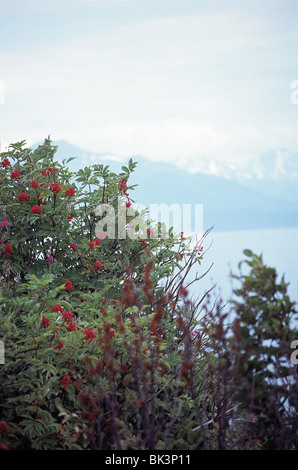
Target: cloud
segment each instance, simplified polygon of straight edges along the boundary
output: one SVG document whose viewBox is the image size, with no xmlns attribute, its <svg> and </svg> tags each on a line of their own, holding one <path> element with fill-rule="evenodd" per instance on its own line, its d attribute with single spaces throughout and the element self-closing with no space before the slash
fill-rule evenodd
<svg viewBox="0 0 298 470">
<path fill-rule="evenodd" d="M 1 132 L 10 142 L 26 138 L 33 143 L 50 134 L 55 139 L 67 139 L 79 146 L 95 152 L 104 151 L 124 156 L 138 154 L 153 159 L 171 160 L 178 163 L 185 162 L 191 166 L 200 158 L 245 159 L 256 157 L 270 146 L 297 146 L 297 110 L 290 102 L 290 82 L 298 78 L 294 73 L 292 64 L 293 40 L 298 34 L 273 29 L 267 16 L 248 13 L 239 8 L 189 15 L 181 14 L 120 23 L 89 33 L 87 26 L 59 44 L 36 45 L 26 52 L 1 52 L 2 81 L 5 85 L 5 105 L 0 107 Z M 108 4 L 105 0 L 90 0 L 89 3 Z"/>
<path fill-rule="evenodd" d="M 153 161 L 168 161 L 191 171 L 200 168 L 200 162 L 213 159 L 238 164 L 236 163 L 252 160 L 268 150 L 268 142 L 270 142 L 269 148 L 281 147 L 295 148 L 297 137 L 295 128 L 287 126 L 270 126 L 260 129 L 256 126 L 232 128 L 222 128 L 194 120 L 174 118 L 157 121 L 131 122 L 127 121 L 110 123 L 82 129 L 70 130 L 66 135 L 67 139 L 81 147 L 84 140 L 86 150 L 97 152 L 111 152 L 120 159 L 141 155 Z M 239 139 L 234 139 L 236 134 Z"/>
</svg>

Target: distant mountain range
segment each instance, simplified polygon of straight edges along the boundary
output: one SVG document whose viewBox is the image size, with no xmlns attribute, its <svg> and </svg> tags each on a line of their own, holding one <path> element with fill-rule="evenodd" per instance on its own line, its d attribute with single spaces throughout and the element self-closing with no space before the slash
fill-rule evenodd
<svg viewBox="0 0 298 470">
<path fill-rule="evenodd" d="M 248 188 L 256 190 L 265 195 L 297 203 L 298 199 L 298 153 L 292 153 L 284 149 L 272 149 L 262 155 L 258 158 L 245 164 L 237 165 L 234 163 L 223 163 L 212 160 L 200 160 L 195 170 L 195 173 L 211 174 L 225 178 L 225 179 L 237 181 Z"/>
<path fill-rule="evenodd" d="M 170 163 L 151 161 L 140 156 L 132 156 L 133 160 L 139 163 L 131 177 L 130 182 L 139 186 L 129 194 L 135 201 L 148 207 L 152 204 L 198 204 L 203 204 L 204 230 L 213 225 L 215 231 L 298 227 L 298 154 L 292 154 L 283 150 L 271 150 L 250 164 L 239 166 L 228 164 L 223 164 L 213 161 L 199 161 L 200 165 L 191 173 Z M 103 163 L 110 166 L 113 171 L 121 172 L 121 168 L 128 160 L 118 162 L 113 155 L 105 153 L 92 153 L 74 146 L 64 141 L 57 141 L 52 143 L 59 146 L 55 157 L 60 160 L 72 157 L 77 157 L 68 164 L 70 169 L 74 170 L 97 163 Z"/>
</svg>

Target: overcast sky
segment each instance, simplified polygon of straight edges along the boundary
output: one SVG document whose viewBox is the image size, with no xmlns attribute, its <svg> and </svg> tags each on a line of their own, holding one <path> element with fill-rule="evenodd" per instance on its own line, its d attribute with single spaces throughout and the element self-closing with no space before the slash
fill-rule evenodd
<svg viewBox="0 0 298 470">
<path fill-rule="evenodd" d="M 111 152 L 122 157 L 141 155 L 153 160 L 173 161 L 190 169 L 202 157 L 237 161 L 255 158 L 269 149 L 279 147 L 298 152 L 298 104 L 291 102 L 291 83 L 298 79 L 298 0 L 292 0 L 64 0 L 0 0 L 0 135 L 2 146 L 25 139 L 30 145 L 50 135 L 53 140 L 64 139 L 84 149 L 96 152 Z"/>
</svg>

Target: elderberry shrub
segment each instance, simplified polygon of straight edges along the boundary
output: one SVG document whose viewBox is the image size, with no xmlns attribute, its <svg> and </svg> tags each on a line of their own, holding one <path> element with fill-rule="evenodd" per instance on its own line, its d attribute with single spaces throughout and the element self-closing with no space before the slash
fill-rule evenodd
<svg viewBox="0 0 298 470">
<path fill-rule="evenodd" d="M 130 177 L 137 164 L 131 160 L 116 173 L 100 163 L 74 172 L 69 169 L 68 162 L 55 159 L 57 147 L 48 139 L 33 151 L 23 142 L 14 144 L 0 156 L 0 297 L 0 343 L 4 353 L 0 365 L 0 449 L 101 449 L 105 450 L 152 449 L 170 450 L 231 449 L 293 449 L 298 447 L 297 366 L 290 362 L 292 344 L 297 338 L 297 309 L 286 294 L 287 286 L 283 278 L 278 283 L 276 270 L 264 265 L 262 258 L 248 250 L 244 252 L 250 272 L 235 277 L 240 283 L 231 304 L 225 305 L 212 287 L 197 298 L 190 298 L 186 286 L 199 280 L 204 271 L 190 281 L 187 276 L 195 264 L 200 271 L 205 258 L 202 244 L 209 231 L 193 247 L 190 239 L 149 220 L 147 211 L 135 211 Z"/>
<path fill-rule="evenodd" d="M 178 332 L 177 317 L 189 323 L 190 329 L 196 322 L 188 308 L 177 314 L 179 282 L 163 282 L 183 269 L 180 253 L 184 253 L 184 267 L 202 261 L 202 253 L 193 253 L 188 240 L 169 231 L 167 237 L 151 237 L 161 229 L 146 218 L 146 213 L 133 212 L 134 201 L 130 195 L 134 185 L 129 185 L 129 178 L 137 164 L 131 160 L 117 174 L 101 164 L 71 172 L 66 162 L 55 159 L 56 147 L 47 139 L 33 151 L 22 142 L 11 145 L 8 152 L 1 154 L 0 178 L 1 190 L 0 202 L 1 230 L 0 258 L 1 262 L 1 317 L 0 336 L 5 345 L 5 364 L 1 365 L 0 410 L 9 429 L 2 443 L 12 449 L 72 449 L 93 447 L 90 432 L 91 415 L 87 414 L 82 397 L 87 386 L 90 396 L 105 397 L 105 405 L 94 413 L 105 417 L 103 446 L 116 445 L 110 429 L 122 428 L 115 435 L 128 431 L 118 423 L 135 422 L 137 433 L 132 439 L 138 439 L 146 421 L 140 422 L 140 413 L 148 397 L 152 413 L 158 410 L 157 419 L 171 415 L 170 424 L 178 428 L 177 418 L 166 410 L 170 403 L 166 384 L 169 378 L 178 417 L 182 417 L 186 399 L 184 387 L 189 378 L 190 360 L 184 357 L 184 334 Z M 115 218 L 104 225 L 106 212 L 99 213 L 102 207 L 111 209 Z M 122 229 L 125 211 L 125 229 L 135 236 L 117 236 Z M 90 369 L 91 362 L 96 364 L 96 372 Z M 97 376 L 102 366 L 104 371 L 103 376 Z M 191 419 L 192 411 L 184 416 Z"/>
</svg>

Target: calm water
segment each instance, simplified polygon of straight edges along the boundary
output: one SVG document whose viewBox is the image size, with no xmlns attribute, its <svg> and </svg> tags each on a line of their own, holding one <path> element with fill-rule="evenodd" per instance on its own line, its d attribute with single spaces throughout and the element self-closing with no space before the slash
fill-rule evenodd
<svg viewBox="0 0 298 470">
<path fill-rule="evenodd" d="M 246 258 L 242 251 L 247 248 L 258 255 L 263 254 L 263 260 L 265 264 L 276 269 L 278 274 L 278 280 L 284 273 L 286 282 L 290 283 L 288 287 L 288 293 L 291 300 L 297 302 L 298 280 L 298 228 L 294 229 L 281 229 L 223 232 L 211 232 L 203 242 L 204 250 L 208 249 L 205 255 L 201 266 L 196 266 L 195 271 L 199 274 L 203 274 L 213 262 L 214 264 L 210 271 L 205 277 L 190 288 L 190 294 L 194 294 L 197 297 L 216 282 L 224 300 L 228 300 L 231 296 L 233 287 L 237 287 L 237 281 L 229 279 L 229 274 L 231 270 L 234 274 L 239 274 L 238 265 L 239 261 Z"/>
</svg>

